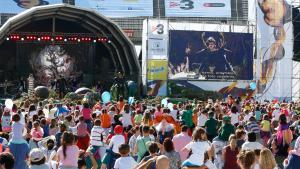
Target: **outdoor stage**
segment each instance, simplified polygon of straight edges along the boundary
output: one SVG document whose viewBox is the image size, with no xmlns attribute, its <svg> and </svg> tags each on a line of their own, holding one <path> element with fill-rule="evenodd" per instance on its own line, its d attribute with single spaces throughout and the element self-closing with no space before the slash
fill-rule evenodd
<svg viewBox="0 0 300 169">
<path fill-rule="evenodd" d="M 12 87 L 7 87 L 11 92 L 21 78 L 27 79 L 29 74 L 33 74 L 35 79 L 35 85 L 40 85 L 49 86 L 56 79 L 62 76 L 69 81 L 81 83 L 87 86 L 93 85 L 99 81 L 106 85 L 110 85 L 116 72 L 123 72 L 127 80 L 139 81 L 140 68 L 133 43 L 124 34 L 119 27 L 108 19 L 90 10 L 64 4 L 57 4 L 32 8 L 8 20 L 0 29 L 0 57 L 3 62 L 0 63 L 0 86 L 6 87 L 3 81 L 7 80 Z"/>
</svg>

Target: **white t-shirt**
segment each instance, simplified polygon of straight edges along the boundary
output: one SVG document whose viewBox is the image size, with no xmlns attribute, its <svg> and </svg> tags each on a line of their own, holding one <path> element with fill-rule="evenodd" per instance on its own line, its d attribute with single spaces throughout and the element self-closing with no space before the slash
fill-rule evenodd
<svg viewBox="0 0 300 169">
<path fill-rule="evenodd" d="M 172 110 L 170 113 L 170 114 L 173 118 L 176 122 L 177 120 L 177 112 L 179 112 L 179 110 Z"/>
<path fill-rule="evenodd" d="M 198 117 L 197 120 L 197 125 L 201 127 L 204 126 L 206 121 L 207 121 L 208 117 L 205 115 L 201 113 Z"/>
<path fill-rule="evenodd" d="M 185 148 L 192 151 L 192 153 L 190 157 L 187 160 L 193 164 L 193 165 L 200 166 L 204 164 L 204 156 L 206 151 L 210 150 L 211 145 L 210 142 L 206 141 L 199 141 L 195 142 L 193 141 L 191 142 L 185 146 Z"/>
<path fill-rule="evenodd" d="M 37 111 L 30 111 L 28 114 L 31 119 L 33 116 L 34 115 L 38 114 L 37 113 Z"/>
<path fill-rule="evenodd" d="M 246 114 L 244 117 L 244 120 L 242 120 L 246 123 L 250 121 L 249 120 L 252 115 L 252 113 L 248 113 L 250 114 Z"/>
<path fill-rule="evenodd" d="M 260 169 L 259 162 L 257 160 L 254 165 L 253 169 Z"/>
<path fill-rule="evenodd" d="M 279 117 L 281 113 L 279 109 L 275 109 L 272 113 L 272 118 L 273 116 L 274 120 L 279 121 Z"/>
<path fill-rule="evenodd" d="M 234 125 L 238 123 L 239 123 L 239 119 L 238 116 L 239 118 L 239 113 L 232 113 L 230 114 L 231 120 L 231 124 Z"/>
<path fill-rule="evenodd" d="M 126 157 L 121 157 L 117 159 L 114 165 L 114 169 L 132 169 L 136 167 L 138 163 L 130 156 Z"/>
<path fill-rule="evenodd" d="M 261 150 L 264 146 L 258 142 L 247 142 L 249 141 L 245 142 L 242 146 L 242 150 L 249 150 L 253 151 L 257 149 Z"/>
<path fill-rule="evenodd" d="M 113 146 L 112 152 L 113 151 L 115 153 L 119 153 L 119 150 L 118 149 L 120 145 L 125 143 L 125 139 L 123 135 L 116 135 L 112 137 L 109 144 L 109 147 Z"/>
<path fill-rule="evenodd" d="M 20 112 L 22 113 L 18 115 L 20 115 L 20 123 L 25 125 L 25 113 L 27 112 Z"/>
<path fill-rule="evenodd" d="M 130 124 L 132 127 L 131 114 L 132 113 L 128 113 L 122 112 L 122 121 L 123 127 L 128 127 Z"/>
</svg>

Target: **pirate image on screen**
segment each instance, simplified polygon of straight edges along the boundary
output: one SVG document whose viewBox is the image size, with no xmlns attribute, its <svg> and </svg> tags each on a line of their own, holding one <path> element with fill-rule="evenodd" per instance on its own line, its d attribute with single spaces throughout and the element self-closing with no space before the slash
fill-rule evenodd
<svg viewBox="0 0 300 169">
<path fill-rule="evenodd" d="M 192 67 L 195 69 L 199 69 L 199 73 L 204 72 L 216 73 L 217 72 L 232 72 L 232 69 L 227 59 L 226 58 L 230 51 L 226 49 L 222 48 L 222 46 L 218 47 L 216 39 L 214 37 L 210 36 L 204 41 L 204 45 L 207 47 L 195 53 L 193 60 L 192 58 Z"/>
<path fill-rule="evenodd" d="M 48 1 L 42 0 L 12 0 L 16 2 L 18 6 L 25 9 L 29 9 L 35 6 L 48 5 L 49 3 Z"/>
</svg>

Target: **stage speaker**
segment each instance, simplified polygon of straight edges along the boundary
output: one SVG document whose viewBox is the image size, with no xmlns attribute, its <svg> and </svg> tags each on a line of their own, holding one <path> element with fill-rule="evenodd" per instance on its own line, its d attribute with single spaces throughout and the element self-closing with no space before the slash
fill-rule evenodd
<svg viewBox="0 0 300 169">
<path fill-rule="evenodd" d="M 293 25 L 294 29 L 293 30 L 294 36 L 294 40 L 293 53 L 294 51 L 293 60 L 295 61 L 300 62 L 300 18 L 299 7 L 293 7 L 292 11 L 293 19 Z"/>
</svg>

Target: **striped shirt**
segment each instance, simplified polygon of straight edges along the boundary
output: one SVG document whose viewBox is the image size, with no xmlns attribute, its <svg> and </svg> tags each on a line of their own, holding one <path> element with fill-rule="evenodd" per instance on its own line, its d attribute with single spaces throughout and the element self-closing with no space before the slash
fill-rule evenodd
<svg viewBox="0 0 300 169">
<path fill-rule="evenodd" d="M 255 132 L 253 133 L 259 134 L 260 133 L 260 129 L 259 125 L 255 122 L 249 122 L 246 127 L 248 132 Z"/>
<path fill-rule="evenodd" d="M 104 132 L 103 128 L 102 128 L 99 126 L 94 126 L 91 131 L 90 142 L 91 145 L 96 146 L 103 146 L 103 140 L 105 140 L 106 136 L 105 132 Z"/>
</svg>

